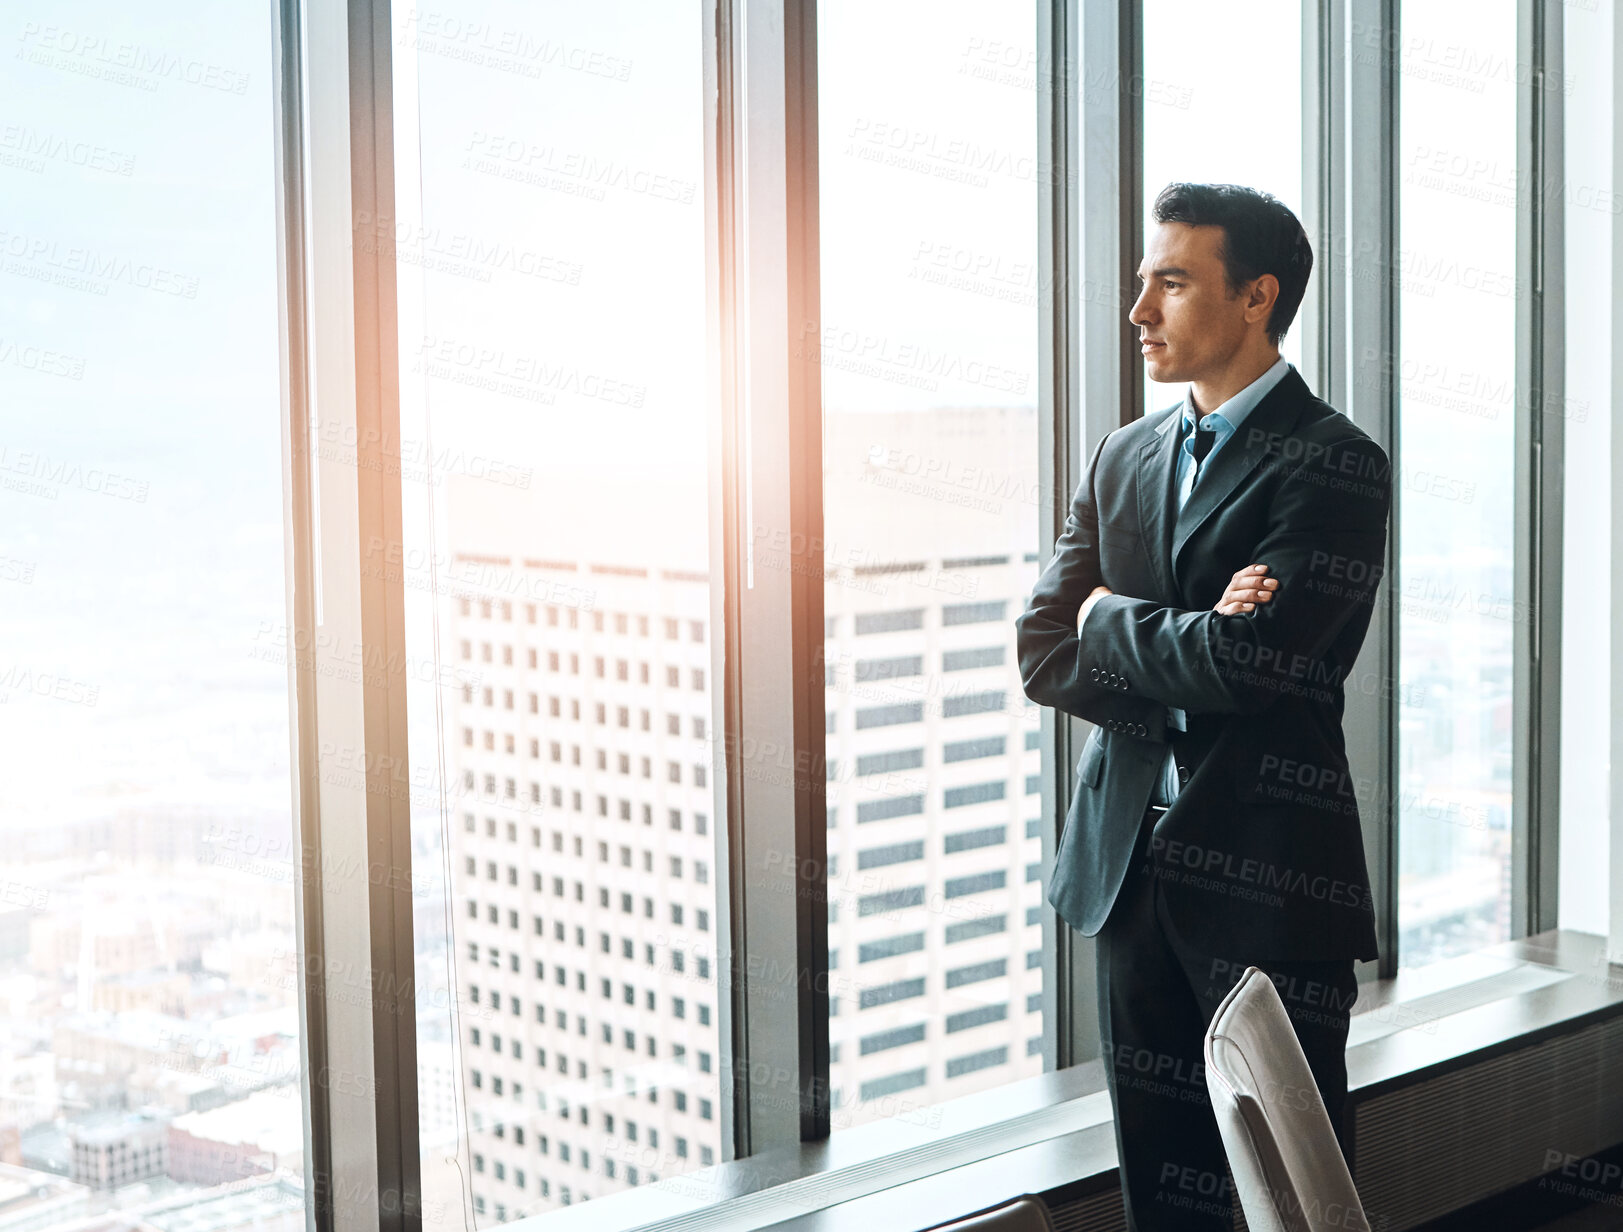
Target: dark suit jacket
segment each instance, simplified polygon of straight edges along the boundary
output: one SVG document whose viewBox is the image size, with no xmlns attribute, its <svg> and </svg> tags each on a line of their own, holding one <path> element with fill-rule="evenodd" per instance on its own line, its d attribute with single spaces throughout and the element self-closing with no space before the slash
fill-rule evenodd
<svg viewBox="0 0 1623 1232">
<path fill-rule="evenodd" d="M 1078 781 L 1051 872 L 1047 899 L 1067 922 L 1089 937 L 1101 929 L 1118 894 L 1166 750 L 1168 705 L 1187 711 L 1187 733 L 1172 731 L 1183 787 L 1148 839 L 1175 930 L 1205 952 L 1245 962 L 1377 957 L 1374 916 L 1359 820 L 1357 786 L 1348 768 L 1342 729 L 1344 686 L 1379 688 L 1349 674 L 1367 630 L 1384 564 L 1392 476 L 1386 453 L 1349 419 L 1313 395 L 1293 365 L 1206 464 L 1181 513 L 1173 489 L 1180 425 L 1155 433 L 1178 406 L 1108 432 L 1095 450 L 1054 550 L 1017 625 L 1020 670 L 1028 698 L 1095 723 L 1078 765 Z M 1280 583 L 1273 599 L 1244 615 L 1220 615 L 1212 610 L 1235 571 L 1260 561 Z M 1099 583 L 1115 591 L 1095 605 L 1078 635 L 1079 606 Z"/>
</svg>

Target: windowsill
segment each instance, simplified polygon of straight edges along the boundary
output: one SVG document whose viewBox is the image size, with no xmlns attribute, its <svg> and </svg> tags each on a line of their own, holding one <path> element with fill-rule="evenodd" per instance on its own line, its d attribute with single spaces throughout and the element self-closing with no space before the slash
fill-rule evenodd
<svg viewBox="0 0 1623 1232">
<path fill-rule="evenodd" d="M 887 1119 L 836 1131 L 827 1141 L 724 1163 L 521 1220 L 510 1226 L 532 1232 L 688 1232 L 751 1232 L 768 1227 L 829 1228 L 876 1220 L 878 1226 L 919 1226 L 946 1220 L 1020 1193 L 1066 1190 L 1072 1196 L 1113 1185 L 1116 1161 L 1111 1112 L 1099 1062 L 1095 1061 Z M 1351 1098 L 1354 1103 L 1404 1083 L 1623 1012 L 1623 971 L 1609 972 L 1603 937 L 1554 930 L 1363 986 L 1347 1053 Z"/>
<path fill-rule="evenodd" d="M 509 1226 L 541 1232 L 618 1232 L 638 1228 L 727 1230 L 745 1232 L 873 1194 L 894 1186 L 995 1157 L 1013 1148 L 1100 1127 L 1109 1136 L 1111 1111 L 1100 1065 L 1096 1061 L 833 1132 L 827 1140 L 711 1166 L 515 1222 Z"/>
</svg>

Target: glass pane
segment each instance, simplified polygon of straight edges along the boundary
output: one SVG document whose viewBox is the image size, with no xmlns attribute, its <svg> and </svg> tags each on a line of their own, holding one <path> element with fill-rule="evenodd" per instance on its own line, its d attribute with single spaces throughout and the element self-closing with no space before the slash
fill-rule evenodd
<svg viewBox="0 0 1623 1232">
<path fill-rule="evenodd" d="M 1403 965 L 1416 966 L 1510 938 L 1512 735 L 1513 523 L 1516 128 L 1516 9 L 1512 0 L 1485 0 L 1464 26 L 1430 3 L 1403 5 L 1400 193 L 1400 419 L 1402 486 L 1397 513 L 1400 550 L 1399 953 Z"/>
<path fill-rule="evenodd" d="M 413 802 L 416 860 L 439 878 L 417 918 L 418 973 L 426 992 L 418 1026 L 425 1207 L 430 1228 L 496 1224 L 646 1183 L 720 1160 L 716 829 L 708 529 L 702 6 L 654 1 L 583 4 L 461 4 L 454 15 L 397 9 L 396 87 L 403 425 L 411 756 L 415 767 L 438 767 L 445 787 Z"/>
<path fill-rule="evenodd" d="M 1042 1071 L 1039 709 L 1025 699 L 1016 664 L 1014 623 L 1038 573 L 1037 196 L 1042 177 L 1036 149 L 1037 63 L 1032 5 L 837 2 L 818 6 L 826 563 L 830 953 L 833 1117 L 836 1128 L 912 1110 Z"/>
<path fill-rule="evenodd" d="M 1157 0 L 1143 6 L 1145 73 L 1143 87 L 1145 233 L 1154 229 L 1149 215 L 1156 195 L 1170 182 L 1235 183 L 1269 193 L 1302 218 L 1301 45 L 1301 0 L 1254 0 L 1246 6 L 1246 21 L 1236 21 L 1233 7 L 1196 0 Z M 1269 97 L 1279 100 L 1260 129 L 1254 92 L 1237 87 L 1236 65 L 1267 64 Z M 1145 413 L 1166 409 L 1183 399 L 1186 385 L 1157 383 L 1146 376 Z M 1281 343 L 1280 355 L 1300 368 L 1300 318 Z"/>
<path fill-rule="evenodd" d="M 0 645 L 0 738 L 7 770 L 0 802 L 0 970 L 5 1000 L 0 1056 L 0 1162 L 8 1224 L 130 1227 L 231 1226 L 256 1214 L 272 1227 L 303 1227 L 302 1126 L 289 772 L 288 659 L 284 565 L 270 6 L 176 1 L 162 5 L 27 3 L 7 9 L 11 48 L 0 82 L 0 255 Z"/>
</svg>

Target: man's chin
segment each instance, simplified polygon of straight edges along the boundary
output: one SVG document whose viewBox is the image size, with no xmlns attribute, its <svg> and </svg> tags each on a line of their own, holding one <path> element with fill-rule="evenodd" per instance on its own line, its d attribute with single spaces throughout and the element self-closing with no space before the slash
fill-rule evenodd
<svg viewBox="0 0 1623 1232">
<path fill-rule="evenodd" d="M 1148 378 L 1158 383 L 1172 383 L 1180 379 L 1175 365 L 1165 357 L 1164 348 L 1160 348 L 1145 357 Z"/>
</svg>

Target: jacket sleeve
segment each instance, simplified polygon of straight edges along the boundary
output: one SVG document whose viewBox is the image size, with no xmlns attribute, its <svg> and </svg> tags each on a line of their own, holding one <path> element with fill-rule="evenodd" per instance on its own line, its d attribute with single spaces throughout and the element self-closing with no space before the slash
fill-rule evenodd
<svg viewBox="0 0 1623 1232">
<path fill-rule="evenodd" d="M 1071 503 L 1064 529 L 1055 544 L 1053 555 L 1037 579 L 1025 611 L 1016 619 L 1017 653 L 1025 695 L 1033 701 L 1101 725 L 1118 724 L 1133 734 L 1155 741 L 1164 741 L 1166 707 L 1093 680 L 1084 659 L 1076 622 L 1082 604 L 1095 587 L 1105 583 L 1101 573 L 1094 485 L 1101 455 L 1109 438 L 1108 432 L 1095 450 Z M 1087 626 L 1091 630 L 1102 602 L 1090 611 Z"/>
<path fill-rule="evenodd" d="M 1266 533 L 1250 557 L 1281 583 L 1271 599 L 1248 613 L 1234 615 L 1176 609 L 1121 595 L 1105 595 L 1090 613 L 1080 645 L 1089 661 L 1105 663 L 1130 682 L 1130 692 L 1196 713 L 1259 714 L 1282 696 L 1339 688 L 1348 664 L 1326 663 L 1326 655 L 1344 629 L 1357 618 L 1367 623 L 1384 568 L 1387 520 L 1391 501 L 1390 464 L 1382 447 L 1364 436 L 1323 447 L 1286 476 L 1275 497 Z"/>
</svg>

